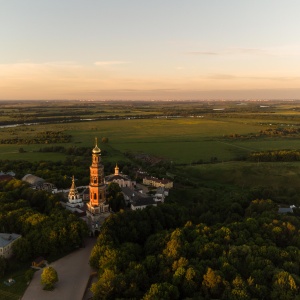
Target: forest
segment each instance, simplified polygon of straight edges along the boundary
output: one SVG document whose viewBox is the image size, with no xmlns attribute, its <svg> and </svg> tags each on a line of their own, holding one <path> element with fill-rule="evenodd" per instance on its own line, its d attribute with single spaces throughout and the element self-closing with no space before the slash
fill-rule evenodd
<svg viewBox="0 0 300 300">
<path fill-rule="evenodd" d="M 50 260 L 64 255 L 75 249 L 84 245 L 84 239 L 88 233 L 86 223 L 60 206 L 61 195 L 50 194 L 44 191 L 33 190 L 28 184 L 16 179 L 7 182 L 0 182 L 0 228 L 5 232 L 11 232 L 20 234 L 23 236 L 13 244 L 13 249 L 16 260 L 20 262 L 29 262 L 37 257 L 41 255 Z M 7 261 L 0 272 L 4 276 L 5 272 L 10 266 L 10 262 Z"/>
<path fill-rule="evenodd" d="M 288 149 L 290 150 L 272 150 L 266 151 L 254 152 L 250 153 L 248 159 L 251 161 L 255 161 L 274 162 L 295 161 L 299 161 L 300 159 L 300 151 L 298 150 L 292 150 Z"/>
<path fill-rule="evenodd" d="M 110 216 L 102 227 L 97 244 L 94 248 L 90 260 L 91 265 L 98 270 L 98 280 L 92 287 L 95 299 L 234 299 L 300 299 L 299 292 L 300 281 L 299 272 L 300 222 L 298 217 L 291 215 L 278 215 L 278 207 L 272 200 L 252 200 L 244 210 L 237 204 L 232 208 L 239 217 L 237 221 L 216 222 L 212 213 L 210 225 L 200 222 L 199 215 L 191 209 L 169 205 L 148 208 L 137 212 L 123 212 Z"/>
</svg>

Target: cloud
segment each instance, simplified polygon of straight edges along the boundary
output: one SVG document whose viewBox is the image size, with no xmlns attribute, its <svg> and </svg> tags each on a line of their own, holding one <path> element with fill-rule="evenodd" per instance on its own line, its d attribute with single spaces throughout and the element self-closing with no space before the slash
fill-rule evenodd
<svg viewBox="0 0 300 300">
<path fill-rule="evenodd" d="M 207 77 L 210 79 L 215 79 L 219 80 L 219 79 L 223 80 L 234 79 L 238 78 L 237 76 L 229 74 L 214 74 L 210 76 Z"/>
<path fill-rule="evenodd" d="M 43 62 L 39 63 L 29 62 L 19 62 L 8 64 L 0 64 L 0 76 L 8 77 L 12 77 L 28 79 L 33 75 L 40 76 L 41 73 L 44 77 L 47 73 L 49 75 L 54 73 L 71 72 L 77 69 L 81 69 L 81 66 L 75 62 L 69 61 L 61 61 L 57 62 Z"/>
<path fill-rule="evenodd" d="M 219 51 L 192 51 L 186 52 L 186 54 L 193 55 L 209 55 L 213 56 L 222 55 L 249 55 L 247 54 L 256 55 L 260 55 L 262 54 L 267 55 L 268 53 L 268 51 L 264 49 L 254 48 L 230 48 Z"/>
<path fill-rule="evenodd" d="M 210 56 L 219 56 L 242 55 L 265 56 L 299 56 L 300 52 L 300 45 L 285 45 L 276 47 L 258 48 L 253 48 L 233 47 L 229 48 L 221 49 L 217 51 L 210 50 L 190 51 L 185 52 L 185 54 L 189 55 Z"/>
<path fill-rule="evenodd" d="M 240 76 L 229 74 L 213 74 L 206 77 L 203 77 L 203 79 L 222 80 L 234 80 L 238 79 L 255 80 L 261 80 L 280 81 L 291 81 L 300 80 L 300 76 Z"/>
<path fill-rule="evenodd" d="M 19 67 L 32 68 L 45 67 L 43 66 L 50 67 L 75 67 L 79 66 L 76 62 L 72 61 L 61 61 L 43 62 L 38 63 L 27 61 L 20 61 L 22 62 L 8 63 L 0 63 L 1 68 L 2 67 Z"/>
<path fill-rule="evenodd" d="M 115 65 L 126 64 L 132 63 L 129 61 L 98 61 L 94 63 L 94 65 L 99 66 Z"/>
<path fill-rule="evenodd" d="M 204 51 L 188 51 L 190 52 L 186 52 L 186 54 L 193 55 L 219 55 L 222 53 L 220 52 Z"/>
</svg>

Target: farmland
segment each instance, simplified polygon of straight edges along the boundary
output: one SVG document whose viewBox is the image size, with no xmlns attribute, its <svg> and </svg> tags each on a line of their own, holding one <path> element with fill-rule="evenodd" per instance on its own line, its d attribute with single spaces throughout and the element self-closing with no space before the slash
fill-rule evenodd
<svg viewBox="0 0 300 300">
<path fill-rule="evenodd" d="M 46 159 L 59 160 L 64 156 L 57 153 L 35 153 L 46 144 L 61 145 L 67 147 L 92 146 L 94 137 L 105 137 L 109 138 L 109 143 L 101 145 L 101 148 L 113 154 L 111 158 L 117 154 L 117 159 L 124 158 L 124 152 L 145 153 L 171 160 L 176 164 L 188 164 L 196 162 L 210 162 L 212 157 L 220 161 L 230 161 L 238 159 L 253 151 L 284 149 L 300 149 L 300 144 L 297 137 L 288 138 L 227 139 L 223 138 L 234 134 L 243 135 L 256 135 L 259 131 L 271 128 L 287 126 L 297 126 L 300 122 L 300 117 L 296 109 L 298 104 L 293 106 L 288 103 L 286 108 L 283 103 L 278 104 L 278 112 L 274 105 L 262 113 L 258 105 L 251 103 L 247 106 L 237 106 L 230 102 L 221 105 L 228 108 L 226 112 L 213 111 L 214 107 L 220 107 L 220 103 L 205 105 L 201 103 L 188 103 L 182 104 L 182 108 L 176 103 L 172 106 L 168 103 L 160 103 L 156 106 L 152 103 L 127 103 L 127 110 L 126 104 L 114 103 L 99 103 L 100 110 L 95 103 L 84 106 L 80 106 L 76 103 L 57 103 L 45 107 L 31 103 L 27 108 L 24 103 L 6 107 L 1 118 L 12 124 L 19 124 L 20 119 L 29 120 L 38 124 L 0 128 L 1 139 L 8 142 L 0 144 L 0 154 L 3 159 L 22 159 L 33 161 Z M 42 133 L 50 130 L 72 137 L 70 142 L 54 143 L 45 139 L 38 143 L 31 142 L 40 138 Z M 16 143 L 9 143 L 12 139 L 16 139 Z M 82 120 L 71 119 L 76 116 Z M 24 153 L 18 151 L 22 146 Z M 44 118 L 48 119 L 47 123 L 43 123 Z M 115 116 L 107 120 L 106 116 Z M 59 111 L 59 119 L 55 119 Z M 60 122 L 63 117 L 66 122 Z M 259 112 L 254 114 L 255 109 Z"/>
<path fill-rule="evenodd" d="M 85 104 L 78 102 L 31 102 L 2 103 L 1 109 L 0 154 L 2 160 L 23 160 L 31 162 L 46 161 L 63 161 L 67 156 L 67 152 L 39 152 L 40 148 L 60 146 L 66 148 L 93 147 L 95 137 L 99 138 L 99 145 L 104 155 L 103 162 L 129 164 L 133 156 L 146 155 L 168 162 L 179 169 L 171 172 L 196 179 L 200 176 L 202 180 L 211 181 L 243 187 L 254 185 L 272 186 L 273 182 L 278 182 L 278 189 L 286 184 L 295 186 L 298 178 L 298 163 L 290 162 L 287 167 L 281 163 L 264 163 L 256 164 L 246 160 L 251 152 L 288 149 L 293 150 L 300 150 L 300 140 L 298 134 L 285 136 L 275 135 L 262 136 L 261 132 L 281 130 L 292 128 L 297 132 L 300 122 L 300 102 L 267 102 L 263 105 L 259 102 L 181 102 L 89 102 Z M 18 123 L 22 119 L 29 120 L 35 124 Z M 24 125 L 8 128 L 6 123 Z M 295 175 L 287 172 L 296 165 Z M 102 137 L 108 137 L 108 143 L 101 143 Z"/>
</svg>

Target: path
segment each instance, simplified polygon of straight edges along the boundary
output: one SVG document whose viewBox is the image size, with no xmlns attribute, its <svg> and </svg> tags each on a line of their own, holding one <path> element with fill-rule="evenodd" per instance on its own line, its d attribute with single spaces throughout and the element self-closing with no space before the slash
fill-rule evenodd
<svg viewBox="0 0 300 300">
<path fill-rule="evenodd" d="M 231 143 L 218 140 L 217 141 L 217 142 L 225 144 L 233 147 L 242 149 L 244 150 L 257 151 L 257 150 L 252 148 L 248 148 L 241 146 L 235 145 Z"/>
<path fill-rule="evenodd" d="M 91 251 L 97 239 L 87 238 L 85 248 L 81 248 L 66 256 L 50 264 L 57 272 L 59 281 L 57 282 L 53 291 L 43 291 L 40 281 L 42 270 L 35 272 L 34 276 L 29 286 L 23 295 L 22 300 L 82 300 L 92 269 L 89 265 L 89 259 Z"/>
</svg>

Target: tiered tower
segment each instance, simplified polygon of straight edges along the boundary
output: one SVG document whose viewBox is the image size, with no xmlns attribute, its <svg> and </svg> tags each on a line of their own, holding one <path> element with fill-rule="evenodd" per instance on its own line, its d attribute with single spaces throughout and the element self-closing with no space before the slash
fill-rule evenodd
<svg viewBox="0 0 300 300">
<path fill-rule="evenodd" d="M 68 197 L 68 201 L 67 205 L 71 207 L 75 207 L 77 206 L 82 207 L 83 205 L 82 199 L 79 194 L 76 187 L 75 182 L 74 175 L 72 178 L 72 185 L 69 192 Z"/>
<path fill-rule="evenodd" d="M 99 227 L 101 223 L 105 218 L 104 214 L 109 213 L 109 206 L 106 202 L 106 187 L 104 183 L 104 168 L 101 162 L 101 151 L 97 145 L 97 137 L 95 140 L 95 146 L 92 152 L 92 163 L 90 167 L 90 177 L 89 192 L 90 194 L 89 199 L 89 203 L 87 203 L 87 215 L 92 231 L 93 231 Z"/>
</svg>

